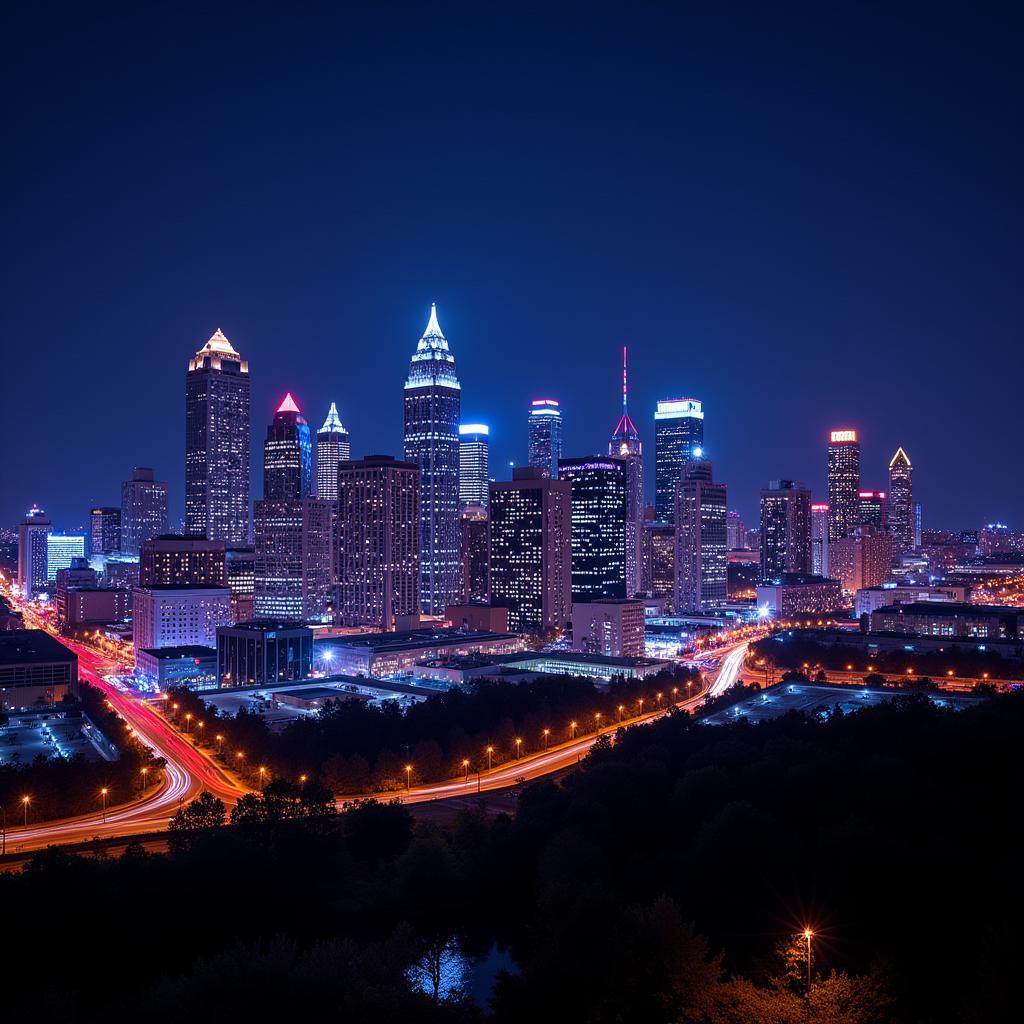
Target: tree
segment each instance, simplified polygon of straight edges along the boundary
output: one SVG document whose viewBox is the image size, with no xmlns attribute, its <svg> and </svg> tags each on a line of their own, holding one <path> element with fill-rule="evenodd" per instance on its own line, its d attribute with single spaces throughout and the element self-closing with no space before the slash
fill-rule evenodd
<svg viewBox="0 0 1024 1024">
<path fill-rule="evenodd" d="M 345 822 L 349 850 L 356 859 L 374 861 L 390 859 L 405 851 L 411 841 L 413 830 L 412 818 L 407 809 L 396 802 L 384 804 L 374 800 L 366 800 L 347 812 Z"/>
<path fill-rule="evenodd" d="M 173 816 L 169 824 L 170 842 L 172 849 L 178 852 L 191 846 L 191 838 L 197 833 L 220 827 L 225 823 L 226 811 L 224 803 L 207 791 L 203 791 L 192 803 L 181 809 Z"/>
</svg>

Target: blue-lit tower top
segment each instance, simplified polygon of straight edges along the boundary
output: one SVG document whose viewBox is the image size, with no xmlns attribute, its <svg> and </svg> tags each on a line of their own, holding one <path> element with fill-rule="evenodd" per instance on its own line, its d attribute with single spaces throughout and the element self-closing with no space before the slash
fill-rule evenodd
<svg viewBox="0 0 1024 1024">
<path fill-rule="evenodd" d="M 264 499 L 274 501 L 289 501 L 312 496 L 313 478 L 312 467 L 313 463 L 311 434 L 307 423 L 289 392 L 278 407 L 272 422 L 268 427 L 264 448 Z"/>
<path fill-rule="evenodd" d="M 541 470 L 546 478 L 558 479 L 558 462 L 562 455 L 562 417 L 559 401 L 549 398 L 540 398 L 532 401 L 528 423 L 528 465 Z"/>
</svg>

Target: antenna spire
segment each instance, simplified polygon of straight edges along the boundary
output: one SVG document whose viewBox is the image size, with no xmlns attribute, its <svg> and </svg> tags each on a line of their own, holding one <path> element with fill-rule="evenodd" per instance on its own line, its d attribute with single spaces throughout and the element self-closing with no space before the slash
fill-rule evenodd
<svg viewBox="0 0 1024 1024">
<path fill-rule="evenodd" d="M 627 347 L 623 345 L 623 415 L 628 416 L 627 407 Z"/>
</svg>

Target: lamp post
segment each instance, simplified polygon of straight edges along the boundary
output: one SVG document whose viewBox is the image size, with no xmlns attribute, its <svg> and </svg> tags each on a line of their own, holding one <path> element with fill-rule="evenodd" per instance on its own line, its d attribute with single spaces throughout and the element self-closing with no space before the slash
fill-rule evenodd
<svg viewBox="0 0 1024 1024">
<path fill-rule="evenodd" d="M 594 714 L 595 724 L 595 731 L 598 735 L 600 732 L 600 725 L 602 716 L 600 712 Z"/>
<path fill-rule="evenodd" d="M 549 727 L 543 730 L 544 744 L 544 749 L 547 750 L 549 741 L 550 731 Z"/>
<path fill-rule="evenodd" d="M 522 738 L 516 738 L 515 742 L 517 750 L 517 759 L 522 757 Z"/>
<path fill-rule="evenodd" d="M 469 769 L 470 763 L 469 759 L 463 759 L 461 763 L 463 768 L 465 772 L 465 783 L 468 784 L 469 782 Z"/>
<path fill-rule="evenodd" d="M 486 747 L 486 751 L 488 760 L 488 770 L 490 770 L 492 766 L 492 759 L 494 748 L 493 746 L 489 745 Z"/>
<path fill-rule="evenodd" d="M 24 820 L 24 826 L 27 827 L 27 817 L 29 804 L 31 799 L 28 795 L 24 795 L 21 800 L 23 806 Z"/>
<path fill-rule="evenodd" d="M 267 770 L 265 766 L 260 766 L 258 769 L 261 787 L 261 792 L 265 787 L 265 779 Z"/>
<path fill-rule="evenodd" d="M 190 733 L 190 727 L 191 721 L 193 717 L 192 713 L 186 713 L 185 717 L 186 723 L 186 733 Z"/>
<path fill-rule="evenodd" d="M 407 792 L 411 791 L 411 775 L 412 767 L 409 763 L 405 765 L 405 770 L 407 781 Z"/>
<path fill-rule="evenodd" d="M 103 786 L 100 791 L 102 802 L 102 819 L 105 824 L 106 818 L 106 812 L 108 788 Z"/>
<path fill-rule="evenodd" d="M 577 722 L 574 720 L 569 722 L 570 730 L 570 738 L 574 740 L 576 733 Z"/>
<path fill-rule="evenodd" d="M 810 992 L 811 984 L 811 967 L 812 959 L 811 944 L 813 933 L 809 927 L 804 929 L 803 936 L 806 941 L 807 977 L 807 991 Z"/>
<path fill-rule="evenodd" d="M 618 714 L 618 719 L 620 723 L 623 718 L 623 713 L 625 709 L 623 704 L 619 704 L 617 708 Z"/>
<path fill-rule="evenodd" d="M 222 753 L 223 749 L 223 744 L 224 738 L 223 734 L 217 734 L 215 738 L 218 745 L 218 754 Z"/>
</svg>

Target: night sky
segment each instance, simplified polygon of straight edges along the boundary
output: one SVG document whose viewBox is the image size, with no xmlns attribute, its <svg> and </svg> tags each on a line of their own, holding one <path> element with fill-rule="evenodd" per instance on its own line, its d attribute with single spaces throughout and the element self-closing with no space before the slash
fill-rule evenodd
<svg viewBox="0 0 1024 1024">
<path fill-rule="evenodd" d="M 250 363 L 253 379 L 253 497 L 259 497 L 264 427 L 287 389 L 316 429 L 334 399 L 358 454 L 401 452 L 403 379 L 434 300 L 463 383 L 463 419 L 492 424 L 492 476 L 525 461 L 528 400 L 548 394 L 564 402 L 567 456 L 603 450 L 620 414 L 620 348 L 631 346 L 631 413 L 646 446 L 649 497 L 653 492 L 655 399 L 691 395 L 705 401 L 706 450 L 747 522 L 755 523 L 758 491 L 770 477 L 798 477 L 824 495 L 826 430 L 849 425 L 862 431 L 865 486 L 886 487 L 886 463 L 898 444 L 909 451 L 926 527 L 968 528 L 998 517 L 1024 530 L 1024 480 L 1019 463 L 1022 381 L 1022 24 L 1018 5 L 851 4 L 556 5 L 369 5 L 218 5 L 218 14 L 179 4 L 108 5 L 101 15 L 7 15 L 3 34 L 5 292 L 0 307 L 6 440 L 0 477 L 0 522 L 13 525 L 32 501 L 44 505 L 60 529 L 83 525 L 91 503 L 115 504 L 132 465 L 151 465 L 171 486 L 172 525 L 183 515 L 184 375 L 188 358 L 220 326 Z"/>
</svg>

